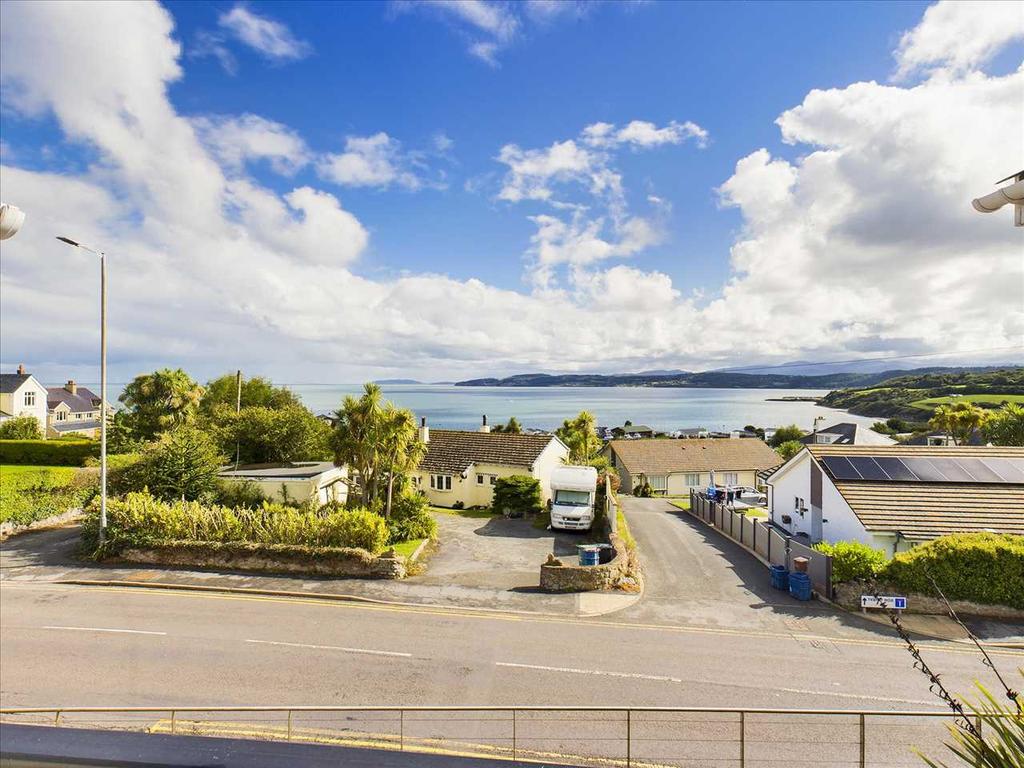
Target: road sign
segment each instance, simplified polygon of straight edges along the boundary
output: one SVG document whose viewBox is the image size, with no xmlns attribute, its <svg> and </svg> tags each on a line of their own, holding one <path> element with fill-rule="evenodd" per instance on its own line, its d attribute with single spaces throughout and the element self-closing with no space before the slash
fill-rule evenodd
<svg viewBox="0 0 1024 768">
<path fill-rule="evenodd" d="M 880 598 L 870 595 L 861 595 L 861 608 L 877 608 L 886 607 L 898 610 L 904 610 L 907 606 L 907 598 L 902 596 L 880 596 Z"/>
</svg>

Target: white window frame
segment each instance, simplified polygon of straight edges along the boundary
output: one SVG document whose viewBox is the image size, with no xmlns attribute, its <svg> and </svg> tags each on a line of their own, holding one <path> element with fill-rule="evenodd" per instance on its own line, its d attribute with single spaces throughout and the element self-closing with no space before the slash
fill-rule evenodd
<svg viewBox="0 0 1024 768">
<path fill-rule="evenodd" d="M 700 487 L 701 482 L 700 479 L 700 473 L 684 473 L 684 481 L 687 487 Z"/>
<path fill-rule="evenodd" d="M 477 474 L 476 477 L 478 486 L 479 485 L 483 485 L 484 483 L 484 475 L 482 474 Z"/>
<path fill-rule="evenodd" d="M 61 422 L 65 421 L 67 416 L 67 412 L 61 410 L 55 411 L 55 416 L 54 414 L 55 421 Z"/>
<path fill-rule="evenodd" d="M 497 476 L 495 475 L 490 475 L 490 483 L 491 487 L 496 485 Z"/>
<path fill-rule="evenodd" d="M 734 486 L 738 485 L 738 473 L 734 472 L 726 472 L 721 474 L 723 478 L 722 483 L 727 486 Z"/>
<path fill-rule="evenodd" d="M 436 474 L 431 474 L 431 488 L 440 491 L 451 491 L 452 487 L 452 478 L 450 475 Z"/>
<path fill-rule="evenodd" d="M 29 390 L 24 393 L 24 406 L 29 407 L 34 407 L 36 404 L 36 392 L 33 390 Z"/>
<path fill-rule="evenodd" d="M 647 481 L 650 486 L 652 491 L 662 492 L 667 491 L 668 484 L 667 479 L 667 475 L 647 475 Z"/>
</svg>

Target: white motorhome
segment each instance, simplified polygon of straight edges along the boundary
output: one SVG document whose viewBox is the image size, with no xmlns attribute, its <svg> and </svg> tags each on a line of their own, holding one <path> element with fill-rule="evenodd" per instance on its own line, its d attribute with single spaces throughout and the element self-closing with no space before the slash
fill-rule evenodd
<svg viewBox="0 0 1024 768">
<path fill-rule="evenodd" d="M 597 469 L 590 466 L 560 466 L 553 469 L 550 477 L 551 495 L 551 525 L 552 529 L 575 530 L 588 530 L 592 526 L 594 518 L 594 509 L 597 485 Z"/>
</svg>

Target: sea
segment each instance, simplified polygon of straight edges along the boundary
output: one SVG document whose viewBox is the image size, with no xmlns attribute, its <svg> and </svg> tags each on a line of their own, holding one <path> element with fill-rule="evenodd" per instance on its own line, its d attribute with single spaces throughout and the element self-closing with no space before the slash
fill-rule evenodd
<svg viewBox="0 0 1024 768">
<path fill-rule="evenodd" d="M 662 431 L 701 427 L 714 431 L 729 431 L 747 426 L 772 427 L 794 424 L 811 431 L 816 417 L 824 417 L 821 428 L 840 421 L 871 425 L 878 419 L 852 415 L 842 410 L 825 408 L 807 401 L 779 401 L 785 397 L 822 397 L 828 390 L 731 389 L 620 387 L 469 387 L 438 384 L 396 385 L 380 386 L 387 399 L 414 412 L 418 418 L 426 417 L 429 425 L 441 428 L 477 429 L 484 414 L 491 425 L 505 422 L 513 415 L 524 427 L 551 430 L 583 410 L 591 411 L 600 426 L 622 425 L 626 420 Z M 345 395 L 358 395 L 362 386 L 297 384 L 290 387 L 314 413 L 327 413 L 337 409 Z"/>
</svg>

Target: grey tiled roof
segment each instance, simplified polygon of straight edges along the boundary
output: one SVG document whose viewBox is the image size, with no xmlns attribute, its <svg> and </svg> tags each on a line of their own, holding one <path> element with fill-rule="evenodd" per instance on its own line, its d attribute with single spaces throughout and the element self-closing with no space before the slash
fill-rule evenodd
<svg viewBox="0 0 1024 768">
<path fill-rule="evenodd" d="M 475 463 L 482 463 L 531 468 L 544 449 L 556 438 L 551 435 L 537 435 L 430 429 L 426 455 L 418 468 L 423 471 L 451 474 L 459 474 Z"/>
<path fill-rule="evenodd" d="M 79 421 L 71 420 L 69 421 L 53 422 L 48 426 L 58 433 L 66 432 L 71 433 L 82 430 L 98 429 L 100 426 L 100 420 Z"/>
<path fill-rule="evenodd" d="M 73 394 L 63 387 L 47 387 L 47 406 L 51 411 L 61 403 L 67 403 L 73 413 L 93 411 L 99 407 L 99 397 L 90 390 L 84 387 L 77 387 L 77 393 Z"/>
<path fill-rule="evenodd" d="M 15 374 L 0 374 L 0 393 L 9 394 L 14 392 L 27 380 L 32 376 L 29 374 Z"/>
<path fill-rule="evenodd" d="M 293 463 L 260 464 L 240 465 L 237 470 L 231 465 L 223 468 L 218 474 L 222 477 L 261 479 L 308 479 L 337 468 L 333 462 L 297 462 Z"/>
</svg>

